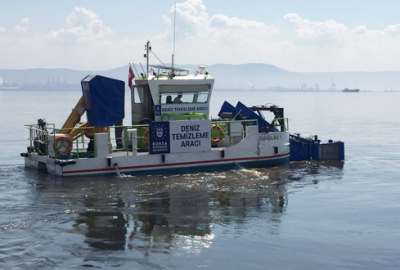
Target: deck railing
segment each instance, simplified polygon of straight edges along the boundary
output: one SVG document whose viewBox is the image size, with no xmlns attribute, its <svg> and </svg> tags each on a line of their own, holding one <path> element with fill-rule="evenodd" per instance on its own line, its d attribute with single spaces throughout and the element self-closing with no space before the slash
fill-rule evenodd
<svg viewBox="0 0 400 270">
<path fill-rule="evenodd" d="M 34 152 L 36 152 L 41 155 L 48 155 L 48 137 L 49 131 L 48 133 L 49 128 L 54 130 L 55 126 L 55 124 L 51 123 L 47 123 L 45 126 L 36 124 L 24 125 L 28 128 L 29 132 L 29 146 L 27 149 L 29 153 Z"/>
<path fill-rule="evenodd" d="M 30 146 L 28 148 L 29 153 L 35 152 L 41 155 L 49 155 L 49 152 L 53 153 L 54 157 L 66 159 L 68 158 L 93 157 L 97 157 L 97 152 L 95 131 L 95 127 L 88 127 L 56 129 L 54 124 L 48 122 L 45 127 L 34 124 L 28 125 Z M 149 152 L 149 125 L 145 125 L 117 126 L 111 126 L 107 128 L 108 136 L 108 144 L 110 153 L 117 152 L 126 153 L 126 155 L 132 155 L 136 152 Z M 233 145 L 248 135 L 247 126 L 258 126 L 258 122 L 255 118 L 248 120 L 237 120 L 211 121 L 211 138 L 215 140 L 213 146 L 223 145 L 225 147 Z M 56 135 L 61 133 L 66 134 L 74 130 L 75 137 L 72 141 L 72 150 L 68 153 L 58 153 L 57 149 L 53 145 L 49 145 L 49 141 L 56 142 Z M 280 131 L 288 131 L 289 127 L 287 118 L 275 118 L 271 124 L 274 128 L 275 132 Z M 234 127 L 231 123 L 240 123 L 239 129 Z M 136 135 L 130 136 L 132 130 L 136 130 Z M 89 132 L 92 136 L 83 136 Z M 90 143 L 93 150 L 88 150 Z"/>
<path fill-rule="evenodd" d="M 112 126 L 108 127 L 109 149 L 110 152 L 126 152 L 127 155 L 129 155 L 129 152 L 135 151 L 140 152 L 147 152 L 148 150 L 149 137 L 148 136 L 149 130 L 148 132 L 149 124 L 144 124 L 142 125 L 120 126 Z M 132 138 L 129 138 L 129 131 L 136 129 L 136 136 L 132 136 Z M 115 131 L 120 128 L 120 136 L 117 136 Z M 137 141 L 136 145 L 132 145 L 132 141 Z"/>
<path fill-rule="evenodd" d="M 48 156 L 52 152 L 55 158 L 68 158 L 91 157 L 97 157 L 96 146 L 96 137 L 92 136 L 89 138 L 85 136 L 85 132 L 90 132 L 91 134 L 95 134 L 95 127 L 88 127 L 56 129 L 54 124 L 48 122 L 44 128 L 36 124 L 25 125 L 29 130 L 29 142 L 28 152 L 30 153 L 34 152 L 40 155 L 44 155 Z M 73 130 L 78 135 L 71 139 L 72 147 L 68 153 L 59 153 L 54 144 L 56 140 L 57 135 L 62 133 L 66 135 L 68 133 Z M 93 146 L 93 151 L 88 151 L 88 146 L 90 142 Z M 49 145 L 52 140 L 53 145 Z"/>
<path fill-rule="evenodd" d="M 274 131 L 278 131 L 285 132 L 289 131 L 289 123 L 288 118 L 274 118 L 271 123 L 271 124 L 274 128 Z"/>
</svg>

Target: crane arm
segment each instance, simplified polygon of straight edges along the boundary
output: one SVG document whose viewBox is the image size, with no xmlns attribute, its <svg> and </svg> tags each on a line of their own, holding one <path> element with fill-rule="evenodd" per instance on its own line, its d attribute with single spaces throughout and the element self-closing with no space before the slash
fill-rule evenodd
<svg viewBox="0 0 400 270">
<path fill-rule="evenodd" d="M 71 113 L 62 127 L 62 129 L 66 129 L 75 127 L 77 123 L 81 122 L 80 121 L 81 116 L 85 113 L 86 109 L 86 106 L 84 96 L 82 96 L 74 108 L 73 108 Z M 59 133 L 61 133 L 66 134 L 70 132 L 70 130 L 60 130 Z"/>
<path fill-rule="evenodd" d="M 71 113 L 67 119 L 59 133 L 64 134 L 68 134 L 70 140 L 73 141 L 80 137 L 84 134 L 88 137 L 93 137 L 94 133 L 104 133 L 108 132 L 106 127 L 94 127 L 94 129 L 84 129 L 89 127 L 88 122 L 80 123 L 81 116 L 86 112 L 86 106 L 84 96 L 82 96 L 74 108 L 73 108 Z"/>
</svg>

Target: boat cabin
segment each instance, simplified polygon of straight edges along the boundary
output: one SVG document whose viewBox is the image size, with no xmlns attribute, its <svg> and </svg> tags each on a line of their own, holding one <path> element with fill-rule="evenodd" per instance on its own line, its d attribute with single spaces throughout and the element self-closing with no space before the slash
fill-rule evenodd
<svg viewBox="0 0 400 270">
<path fill-rule="evenodd" d="M 131 97 L 132 107 L 132 125 L 139 124 L 146 124 L 152 121 L 187 120 L 192 120 L 209 119 L 210 103 L 214 79 L 205 72 L 204 66 L 200 66 L 193 76 L 189 74 L 189 70 L 160 66 L 149 65 L 152 69 L 147 76 L 141 76 L 135 80 L 136 85 L 132 85 Z"/>
</svg>

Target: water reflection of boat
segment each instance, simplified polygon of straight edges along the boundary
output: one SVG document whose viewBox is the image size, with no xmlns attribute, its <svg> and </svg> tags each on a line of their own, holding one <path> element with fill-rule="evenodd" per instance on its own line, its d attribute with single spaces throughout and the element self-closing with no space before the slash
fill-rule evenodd
<svg viewBox="0 0 400 270">
<path fill-rule="evenodd" d="M 243 231 L 273 235 L 279 235 L 287 210 L 290 206 L 289 196 L 303 187 L 317 185 L 320 180 L 341 179 L 343 162 L 326 161 L 322 162 L 296 162 L 284 167 L 253 169 L 239 169 L 217 173 L 206 173 L 166 176 L 133 177 L 134 180 L 124 177 L 89 177 L 85 178 L 73 177 L 64 182 L 59 178 L 49 178 L 47 174 L 31 170 L 26 170 L 26 179 L 35 179 L 32 183 L 32 192 L 26 197 L 30 199 L 25 205 L 28 219 L 35 215 L 36 220 L 49 220 L 49 212 L 41 206 L 51 204 L 51 216 L 55 222 L 49 227 L 33 226 L 50 237 L 54 243 L 59 244 L 75 258 L 82 260 L 88 265 L 92 262 L 108 262 L 112 260 L 125 263 L 127 259 L 147 259 L 151 262 L 161 254 L 168 255 L 182 253 L 200 253 L 213 246 L 228 233 L 232 236 L 243 235 Z M 41 210 L 32 212 L 32 205 Z"/>
<path fill-rule="evenodd" d="M 280 219 L 273 214 L 284 212 L 287 205 L 287 195 L 285 187 L 286 183 L 275 184 L 271 183 L 257 192 L 221 191 L 217 190 L 213 191 L 185 189 L 174 189 L 170 191 L 152 194 L 141 190 L 141 195 L 136 198 L 134 202 L 130 201 L 132 196 L 113 198 L 108 201 L 98 199 L 99 192 L 93 192 L 94 196 L 88 196 L 83 201 L 84 205 L 88 210 L 79 214 L 75 221 L 73 232 L 81 232 L 85 237 L 85 243 L 96 249 L 107 250 L 130 250 L 135 249 L 141 252 L 157 251 L 168 252 L 173 247 L 190 245 L 190 249 L 201 249 L 212 246 L 214 236 L 213 224 L 246 224 L 242 217 L 271 214 L 271 220 L 265 228 L 269 233 L 274 234 L 279 231 Z M 123 185 L 125 190 L 132 190 L 128 183 Z"/>
<path fill-rule="evenodd" d="M 85 242 L 91 246 L 97 249 L 108 250 L 125 250 L 127 229 L 126 228 L 126 220 L 124 215 L 120 212 L 100 212 L 90 211 L 79 214 L 80 216 L 76 221 L 75 227 L 86 226 L 86 232 L 85 234 L 86 238 Z"/>
</svg>

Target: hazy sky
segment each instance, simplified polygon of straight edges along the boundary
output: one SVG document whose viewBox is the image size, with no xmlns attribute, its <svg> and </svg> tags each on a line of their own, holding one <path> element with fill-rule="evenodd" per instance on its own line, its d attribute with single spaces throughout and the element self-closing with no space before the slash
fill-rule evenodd
<svg viewBox="0 0 400 270">
<path fill-rule="evenodd" d="M 226 63 L 230 64 L 259 63 L 272 64 L 290 71 L 314 72 L 319 71 L 400 71 L 400 0 L 386 0 L 249 0 L 245 1 L 211 0 L 189 0 L 176 2 L 176 64 L 208 64 Z M 173 11 L 174 1 L 164 0 L 143 1 L 129 0 L 108 1 L 98 0 L 61 1 L 47 0 L 34 1 L 30 0 L 0 0 L 0 69 L 65 68 L 99 70 L 119 67 L 130 62 L 146 62 L 143 57 L 145 41 L 150 40 L 155 54 L 165 63 L 171 61 L 173 38 Z M 151 63 L 158 64 L 154 56 Z"/>
</svg>

